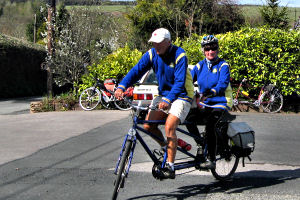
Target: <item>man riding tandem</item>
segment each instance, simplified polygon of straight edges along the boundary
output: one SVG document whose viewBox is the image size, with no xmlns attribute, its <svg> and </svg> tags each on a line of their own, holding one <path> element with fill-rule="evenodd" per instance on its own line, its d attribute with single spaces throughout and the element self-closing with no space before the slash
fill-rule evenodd
<svg viewBox="0 0 300 200">
<path fill-rule="evenodd" d="M 178 145 L 176 131 L 177 126 L 185 120 L 190 111 L 194 95 L 193 79 L 196 79 L 191 74 L 188 68 L 188 61 L 185 51 L 181 48 L 172 44 L 170 32 L 164 28 L 159 28 L 153 32 L 149 41 L 154 47 L 144 54 L 140 60 L 129 72 L 123 79 L 116 90 L 115 95 L 117 98 L 121 99 L 125 89 L 137 82 L 148 70 L 152 68 L 156 75 L 158 82 L 158 88 L 159 94 L 151 103 L 150 108 L 159 108 L 149 110 L 145 120 L 162 120 L 166 119 L 165 126 L 165 131 L 167 140 L 158 140 L 154 138 L 160 145 L 163 149 L 167 151 L 168 156 L 166 165 L 161 174 L 162 178 L 175 179 L 174 162 Z M 144 124 L 144 128 L 160 138 L 164 138 L 162 133 L 157 124 Z M 195 131 L 195 127 L 188 127 Z"/>
</svg>

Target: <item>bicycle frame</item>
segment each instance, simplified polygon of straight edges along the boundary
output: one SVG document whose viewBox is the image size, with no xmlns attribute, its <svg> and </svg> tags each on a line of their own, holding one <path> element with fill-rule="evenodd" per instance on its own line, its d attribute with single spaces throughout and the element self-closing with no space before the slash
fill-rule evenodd
<svg viewBox="0 0 300 200">
<path fill-rule="evenodd" d="M 140 131 L 152 137 L 162 141 L 163 140 L 152 133 L 139 126 L 141 124 L 147 123 L 158 124 L 160 125 L 165 124 L 165 120 L 140 120 L 136 114 L 133 119 L 133 125 L 126 135 L 122 145 L 122 147 L 116 167 L 114 173 L 117 174 L 117 172 L 123 152 L 127 140 L 132 140 L 133 142 L 132 150 L 130 155 L 128 167 L 126 172 L 126 176 L 128 174 L 132 159 L 136 143 L 137 139 L 138 140 L 151 159 L 155 165 L 159 166 L 160 162 L 156 156 L 152 153 L 150 149 L 146 143 L 143 139 L 139 132 Z M 192 160 L 176 163 L 174 165 L 175 170 L 178 170 L 193 167 L 200 164 L 201 163 L 200 161 L 196 161 L 196 156 L 183 149 L 177 146 L 177 150 L 194 160 Z M 203 142 L 204 139 L 188 132 L 180 128 L 175 129 L 181 133 L 199 140 Z M 167 158 L 167 153 L 165 152 L 163 161 L 160 167 L 161 168 L 163 168 Z M 207 148 L 205 145 L 204 153 L 205 157 L 207 153 Z M 186 122 L 180 125 L 185 125 L 189 123 L 190 122 Z"/>
<path fill-rule="evenodd" d="M 262 86 L 260 90 L 260 92 L 257 99 L 250 97 L 250 96 L 243 93 L 241 91 L 243 84 L 244 83 L 248 80 L 244 78 L 241 83 L 240 83 L 234 99 L 235 103 L 235 105 L 242 104 L 252 104 L 256 106 L 257 107 L 259 107 L 261 103 L 260 101 L 260 97 L 264 92 L 264 87 L 266 86 Z M 241 95 L 246 98 L 250 100 L 246 101 L 248 100 L 242 101 L 238 101 L 239 94 L 240 95 Z"/>
<path fill-rule="evenodd" d="M 113 91 L 106 89 L 106 88 L 98 79 L 94 86 L 96 88 L 98 87 L 100 92 L 102 92 L 100 93 L 108 99 L 108 102 L 113 102 L 115 99 L 114 95 L 114 91 Z M 107 92 L 111 94 L 109 97 L 107 94 L 106 94 Z M 102 103 L 102 98 L 101 101 Z"/>
<path fill-rule="evenodd" d="M 105 98 L 109 101 L 106 101 L 106 103 L 113 102 L 116 100 L 115 95 L 114 97 L 114 93 L 116 89 L 116 88 L 115 86 L 113 90 L 111 90 L 106 88 L 104 84 L 102 84 L 97 78 L 97 81 L 94 86 L 94 88 L 99 88 L 100 93 L 101 91 L 102 96 L 107 97 Z M 125 94 L 127 96 L 129 95 L 128 91 L 125 91 L 124 95 Z M 100 99 L 101 103 L 103 103 L 102 100 L 103 99 Z M 106 94 L 109 93 L 110 95 L 110 96 Z"/>
</svg>

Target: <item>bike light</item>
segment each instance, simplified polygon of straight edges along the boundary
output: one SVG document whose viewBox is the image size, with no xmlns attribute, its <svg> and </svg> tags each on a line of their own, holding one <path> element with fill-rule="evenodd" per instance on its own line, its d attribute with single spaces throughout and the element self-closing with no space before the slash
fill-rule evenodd
<svg viewBox="0 0 300 200">
<path fill-rule="evenodd" d="M 152 100 L 153 99 L 153 95 L 151 94 L 146 94 L 146 100 Z"/>
<path fill-rule="evenodd" d="M 144 94 L 133 94 L 133 99 L 136 100 L 144 100 Z"/>
</svg>

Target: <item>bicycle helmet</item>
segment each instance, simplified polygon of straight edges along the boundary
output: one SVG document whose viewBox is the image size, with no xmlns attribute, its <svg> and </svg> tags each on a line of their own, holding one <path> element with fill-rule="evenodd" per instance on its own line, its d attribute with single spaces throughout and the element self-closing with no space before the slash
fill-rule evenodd
<svg viewBox="0 0 300 200">
<path fill-rule="evenodd" d="M 218 44 L 218 39 L 213 35 L 206 35 L 208 36 L 204 36 L 201 42 L 201 46 L 204 47 L 206 45 L 215 43 Z"/>
</svg>

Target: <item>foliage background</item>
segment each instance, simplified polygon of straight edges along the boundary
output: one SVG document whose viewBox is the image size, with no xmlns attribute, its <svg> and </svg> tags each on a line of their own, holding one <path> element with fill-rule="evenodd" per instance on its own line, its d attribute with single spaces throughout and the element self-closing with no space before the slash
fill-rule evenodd
<svg viewBox="0 0 300 200">
<path fill-rule="evenodd" d="M 233 77 L 238 80 L 245 76 L 252 76 L 251 81 L 256 82 L 255 85 L 259 85 L 258 81 L 264 81 L 268 80 L 279 85 L 286 96 L 295 90 L 299 90 L 299 82 L 295 81 L 299 73 L 299 32 L 291 31 L 283 31 L 264 28 L 254 29 L 243 28 L 239 31 L 231 32 L 224 34 L 217 35 L 221 40 L 221 50 L 220 55 L 231 64 Z M 0 50 L 1 54 L 1 69 L 5 69 L 4 73 L 10 72 L 17 77 L 22 75 L 18 72 L 23 72 L 23 80 L 28 79 L 30 73 L 23 71 L 29 69 L 26 62 L 29 54 L 36 60 L 31 67 L 43 74 L 40 70 L 40 56 L 39 52 L 45 52 L 42 47 L 36 50 L 33 44 L 29 45 L 26 41 L 16 39 L 19 38 L 25 39 L 26 24 L 31 23 L 33 19 L 33 15 L 39 7 L 41 0 L 20 1 L 12 0 L 0 0 L 0 32 L 17 37 L 8 40 L 15 40 L 15 43 L 24 43 L 24 48 L 17 45 L 7 45 L 2 42 Z M 102 79 L 110 77 L 115 77 L 124 75 L 137 61 L 140 55 L 147 50 L 147 48 L 137 50 L 131 50 L 127 47 L 120 49 L 120 54 L 109 55 L 106 59 L 95 56 L 89 69 L 93 75 L 98 76 Z M 115 31 L 113 27 L 118 27 L 119 47 L 123 47 L 127 41 L 129 47 L 133 47 L 131 42 L 136 42 L 139 37 L 133 37 L 137 40 L 130 40 L 133 35 L 127 35 L 131 31 L 127 21 L 124 15 L 133 5 L 125 5 L 122 10 L 122 6 L 115 6 L 116 10 L 112 10 L 112 6 L 106 7 L 101 4 L 101 10 L 105 13 L 105 17 L 115 19 L 112 26 L 106 28 L 107 32 L 102 34 L 106 37 L 110 37 L 111 31 Z M 200 41 L 203 34 L 198 32 L 198 35 L 194 34 L 187 39 L 174 39 L 175 44 L 182 46 L 187 52 L 191 65 L 197 62 L 204 58 L 201 52 Z M 243 15 L 246 16 L 246 23 L 252 27 L 258 27 L 260 19 L 253 19 L 254 15 L 259 15 L 253 11 L 258 10 L 259 6 L 242 6 L 241 9 L 248 8 L 247 11 L 243 10 Z M 25 95 L 32 94 L 34 90 L 39 94 L 40 90 L 26 88 L 18 91 L 22 86 L 15 86 L 16 82 L 8 82 L 13 89 L 17 88 L 16 95 L 21 91 Z M 290 26 L 293 22 L 292 17 L 300 14 L 300 8 L 289 8 Z M 81 81 L 84 83 L 82 87 L 92 84 L 92 79 L 87 80 L 88 75 L 85 75 Z M 82 4 L 81 0 L 76 1 L 70 0 L 69 4 Z M 20 55 L 20 59 L 23 58 L 23 62 L 14 60 L 16 55 Z M 153 20 L 159 15 L 153 11 Z M 151 36 L 144 33 L 145 41 Z M 40 28 L 40 34 L 45 28 L 45 24 Z M 153 31 L 153 25 L 148 30 L 149 34 Z M 88 7 L 94 11 L 97 5 Z M 36 87 L 37 84 L 27 84 L 27 86 Z M 172 34 L 172 38 L 176 38 L 176 34 Z M 67 10 L 73 9 L 71 5 Z M 10 58 L 2 56 L 3 55 L 10 56 Z M 42 84 L 39 85 L 46 83 L 42 79 Z M 25 52 L 20 51 L 27 51 L 27 57 Z M 132 51 L 136 52 L 131 55 Z M 162 15 L 168 17 L 170 15 Z M 164 11 L 163 8 L 158 8 Z M 24 85 L 22 81 L 20 83 Z"/>
<path fill-rule="evenodd" d="M 258 88 L 264 83 L 270 82 L 277 85 L 284 95 L 291 95 L 293 91 L 300 90 L 300 81 L 298 79 L 300 75 L 300 31 L 286 31 L 278 29 L 263 28 L 243 28 L 238 31 L 215 35 L 219 38 L 220 44 L 220 51 L 219 56 L 227 61 L 231 67 L 231 76 L 236 80 L 240 81 L 244 78 L 248 79 L 254 88 Z M 102 60 L 99 65 L 93 65 L 88 68 L 92 75 L 103 79 L 111 77 L 115 77 L 119 74 L 122 75 L 126 74 L 128 70 L 136 64 L 141 54 L 136 49 L 131 53 L 127 46 L 125 49 L 120 49 L 115 53 Z M 194 65 L 204 58 L 200 43 L 203 36 L 194 34 L 191 38 L 181 39 L 177 38 L 174 44 L 183 47 L 186 51 L 188 58 L 190 64 Z M 85 77 L 81 89 L 92 85 Z"/>
</svg>

